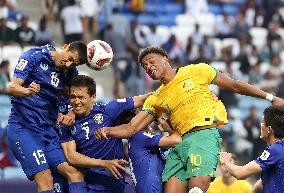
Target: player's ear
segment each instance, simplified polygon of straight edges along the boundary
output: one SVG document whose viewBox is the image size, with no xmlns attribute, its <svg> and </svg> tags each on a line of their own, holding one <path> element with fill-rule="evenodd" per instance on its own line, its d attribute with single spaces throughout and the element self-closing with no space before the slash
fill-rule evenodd
<svg viewBox="0 0 284 193">
<path fill-rule="evenodd" d="M 170 63 L 169 58 L 168 58 L 165 56 L 163 56 L 164 59 L 169 66 Z"/>
<path fill-rule="evenodd" d="M 270 134 L 274 131 L 273 130 L 271 126 L 268 126 L 268 132 L 267 130 L 268 134 Z"/>
<path fill-rule="evenodd" d="M 93 103 L 95 102 L 96 98 L 96 94 L 95 94 L 91 96 Z"/>
</svg>

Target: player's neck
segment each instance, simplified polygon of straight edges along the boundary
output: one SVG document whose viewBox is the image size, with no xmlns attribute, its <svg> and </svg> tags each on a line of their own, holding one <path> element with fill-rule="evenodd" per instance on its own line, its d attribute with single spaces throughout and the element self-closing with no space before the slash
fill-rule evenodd
<svg viewBox="0 0 284 193">
<path fill-rule="evenodd" d="M 172 80 L 173 80 L 177 72 L 175 69 L 170 68 L 166 73 L 165 76 L 164 75 L 161 79 L 162 84 L 166 85 L 168 83 Z"/>
<path fill-rule="evenodd" d="M 225 185 L 230 185 L 236 180 L 233 176 L 229 177 L 224 177 L 223 175 L 222 180 Z"/>
<path fill-rule="evenodd" d="M 273 137 L 269 140 L 268 145 L 270 145 L 279 141 L 284 140 L 284 138 L 279 138 L 281 139 Z"/>
<path fill-rule="evenodd" d="M 53 60 L 56 61 L 56 60 L 57 58 L 57 52 L 55 51 L 51 51 L 51 53 L 50 53 Z M 56 62 L 55 61 L 55 65 L 56 65 Z"/>
</svg>

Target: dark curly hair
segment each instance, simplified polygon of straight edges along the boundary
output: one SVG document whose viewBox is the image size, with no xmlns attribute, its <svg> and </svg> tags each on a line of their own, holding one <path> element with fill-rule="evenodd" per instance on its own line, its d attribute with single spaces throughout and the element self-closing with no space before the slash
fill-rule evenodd
<svg viewBox="0 0 284 193">
<path fill-rule="evenodd" d="M 96 94 L 96 83 L 94 79 L 88 76 L 82 75 L 79 75 L 75 76 L 70 80 L 69 85 L 71 89 L 71 86 L 76 87 L 87 87 L 88 93 L 91 96 L 95 94 Z"/>
<path fill-rule="evenodd" d="M 152 53 L 162 55 L 160 56 L 164 56 L 168 58 L 168 56 L 167 52 L 163 49 L 159 47 L 152 46 L 148 46 L 150 47 L 147 47 L 140 51 L 138 58 L 138 63 L 141 64 L 144 57 L 147 56 L 147 55 Z"/>
<path fill-rule="evenodd" d="M 271 106 L 267 108 L 266 108 L 263 113 L 264 117 L 264 122 L 266 126 L 271 126 L 274 132 L 274 136 L 279 139 L 280 139 L 284 138 L 284 108 L 279 106 Z"/>
</svg>

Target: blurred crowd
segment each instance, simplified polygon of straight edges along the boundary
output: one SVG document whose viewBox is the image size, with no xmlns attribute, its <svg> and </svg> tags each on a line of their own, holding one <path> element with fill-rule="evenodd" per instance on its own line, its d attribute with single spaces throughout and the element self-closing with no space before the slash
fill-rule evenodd
<svg viewBox="0 0 284 193">
<path fill-rule="evenodd" d="M 283 98 L 284 92 L 284 0 L 278 0 L 143 0 L 42 0 L 42 15 L 38 19 L 38 24 L 32 24 L 29 20 L 28 13 L 23 13 L 17 10 L 17 0 L 0 0 L 0 42 L 1 52 L 7 46 L 13 45 L 22 48 L 26 46 L 39 46 L 49 43 L 57 46 L 77 40 L 88 42 L 94 39 L 103 39 L 111 45 L 114 53 L 114 57 L 112 66 L 114 88 L 112 97 L 119 98 L 141 94 L 155 89 L 160 85 L 150 79 L 139 66 L 136 60 L 140 49 L 150 45 L 161 46 L 168 52 L 174 68 L 197 63 L 208 63 L 232 77 L 253 84 L 266 91 Z M 225 90 L 213 88 L 212 89 L 224 103 L 229 110 L 230 124 L 220 129 L 223 137 L 223 145 L 224 149 L 235 153 L 244 161 L 256 158 L 266 145 L 259 138 L 261 112 L 267 104 L 251 103 L 244 98 Z M 10 79 L 9 58 L 4 60 L 0 52 L 0 95 L 6 95 L 5 90 Z M 61 41 L 56 40 L 54 27 L 60 27 Z M 163 6 L 166 9 L 151 7 L 152 4 Z"/>
</svg>

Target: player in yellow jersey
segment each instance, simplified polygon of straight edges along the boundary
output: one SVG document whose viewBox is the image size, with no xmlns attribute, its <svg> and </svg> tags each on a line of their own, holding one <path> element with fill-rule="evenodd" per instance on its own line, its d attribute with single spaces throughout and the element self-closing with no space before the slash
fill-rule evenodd
<svg viewBox="0 0 284 193">
<path fill-rule="evenodd" d="M 284 105 L 284 101 L 280 98 L 274 96 L 246 83 L 231 79 L 207 64 L 194 64 L 182 67 L 177 70 L 171 68 L 167 53 L 163 49 L 156 47 L 147 47 L 139 53 L 138 61 L 152 79 L 161 81 L 162 85 L 155 93 L 147 98 L 141 111 L 127 124 L 111 128 L 103 128 L 94 134 L 99 138 L 105 138 L 109 136 L 121 138 L 128 138 L 136 132 L 143 129 L 155 119 L 165 113 L 169 117 L 173 129 L 179 132 L 182 136 L 182 142 L 170 151 L 163 174 L 165 193 L 199 193 L 206 192 L 212 179 L 214 179 L 220 153 L 221 139 L 217 127 L 228 123 L 226 110 L 221 101 L 215 99 L 212 95 L 208 87 L 211 84 L 215 84 L 220 87 L 228 89 L 236 93 L 266 99 L 271 101 L 273 105 Z"/>
<path fill-rule="evenodd" d="M 222 175 L 218 177 L 211 183 L 207 192 L 208 193 L 250 193 L 252 190 L 252 185 L 248 182 L 244 180 L 238 180 L 230 174 L 228 170 L 223 165 L 219 164 L 219 168 Z M 234 162 L 234 160 L 231 161 Z"/>
</svg>

